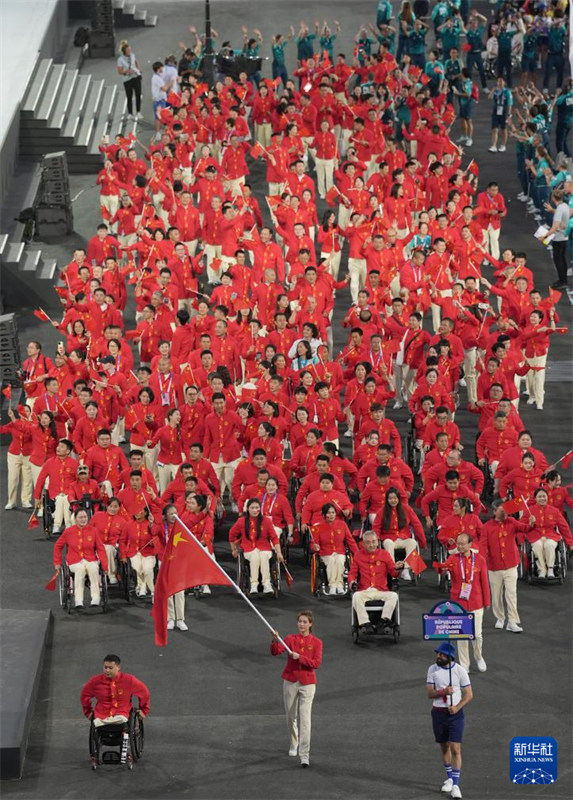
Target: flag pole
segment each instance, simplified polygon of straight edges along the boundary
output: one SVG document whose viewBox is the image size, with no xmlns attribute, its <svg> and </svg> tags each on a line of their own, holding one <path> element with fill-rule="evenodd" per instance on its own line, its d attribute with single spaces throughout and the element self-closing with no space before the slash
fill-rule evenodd
<svg viewBox="0 0 573 800">
<path fill-rule="evenodd" d="M 239 595 L 240 595 L 272 633 L 276 635 L 275 629 L 272 626 L 256 607 L 242 591 L 236 583 L 232 580 L 228 574 L 220 565 L 209 551 L 204 547 L 193 533 L 182 521 L 176 513 L 175 518 L 184 530 L 203 548 L 210 559 L 217 568 L 231 584 Z M 278 640 L 290 655 L 292 651 L 281 637 L 277 636 Z"/>
</svg>

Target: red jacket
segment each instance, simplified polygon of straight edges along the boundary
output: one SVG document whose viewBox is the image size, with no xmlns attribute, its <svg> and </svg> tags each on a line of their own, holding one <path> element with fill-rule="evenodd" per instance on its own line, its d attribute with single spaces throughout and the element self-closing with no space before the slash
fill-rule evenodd
<svg viewBox="0 0 573 800">
<path fill-rule="evenodd" d="M 182 460 L 183 452 L 182 438 L 180 428 L 169 425 L 164 425 L 156 431 L 151 440 L 151 447 L 153 448 L 159 443 L 160 447 L 157 459 L 158 463 L 163 464 L 180 464 Z"/>
<path fill-rule="evenodd" d="M 484 430 L 480 435 L 476 442 L 476 450 L 478 459 L 485 458 L 488 462 L 499 461 L 505 451 L 512 446 L 517 444 L 518 434 L 514 429 L 505 427 L 505 430 L 498 431 L 493 426 Z"/>
<path fill-rule="evenodd" d="M 351 553 L 355 554 L 359 551 L 356 543 L 346 523 L 340 519 L 336 519 L 331 523 L 325 520 L 316 524 L 311 527 L 311 544 L 316 544 L 320 547 L 319 552 L 320 556 L 329 556 L 335 554 L 345 555 L 347 546 Z"/>
<path fill-rule="evenodd" d="M 241 450 L 238 438 L 242 430 L 242 423 L 240 417 L 233 411 L 226 409 L 220 416 L 213 412 L 205 416 L 205 426 L 204 449 L 205 455 L 211 462 L 216 463 L 222 455 L 223 462 L 232 462 L 240 457 Z"/>
<path fill-rule="evenodd" d="M 240 542 L 240 547 L 244 552 L 249 553 L 256 549 L 263 551 L 270 551 L 275 547 L 279 545 L 279 540 L 271 521 L 268 517 L 263 517 L 262 520 L 260 536 L 258 536 L 257 526 L 258 520 L 247 520 L 247 517 L 240 517 L 231 528 L 229 532 L 229 538 L 230 542 Z"/>
<path fill-rule="evenodd" d="M 469 612 L 489 607 L 491 601 L 486 562 L 482 555 L 473 551 L 465 557 L 458 553 L 452 555 L 440 565 L 440 571 L 448 570 L 451 576 L 452 584 L 450 599 L 458 603 Z M 460 598 L 462 580 L 464 575 L 466 584 L 471 582 L 472 588 L 468 600 Z M 472 559 L 474 566 L 474 571 L 472 580 Z"/>
<path fill-rule="evenodd" d="M 451 491 L 445 486 L 439 486 L 434 490 L 428 493 L 422 498 L 421 505 L 424 516 L 429 516 L 429 505 L 433 502 L 437 502 L 437 523 L 442 526 L 444 519 L 453 514 L 453 503 L 455 499 L 462 497 L 469 498 L 473 505 L 479 508 L 480 504 L 479 496 L 468 487 L 460 485 L 457 491 Z"/>
<path fill-rule="evenodd" d="M 239 463 L 234 473 L 231 488 L 231 493 L 234 500 L 237 501 L 242 491 L 247 487 L 256 484 L 258 470 L 250 460 L 246 459 Z M 279 467 L 272 465 L 266 465 L 264 468 L 268 470 L 270 476 L 276 478 L 278 482 L 279 492 L 286 495 L 288 491 L 288 485 L 286 477 Z"/>
<path fill-rule="evenodd" d="M 282 679 L 291 682 L 298 682 L 302 685 L 309 685 L 316 684 L 315 670 L 319 668 L 322 662 L 322 655 L 323 647 L 322 640 L 310 634 L 305 637 L 299 634 L 288 634 L 284 640 L 290 650 L 299 654 L 299 659 L 294 659 L 289 655 L 286 665 L 282 673 Z M 284 646 L 279 642 L 272 640 L 270 647 L 271 655 L 279 655 L 285 651 Z"/>
<path fill-rule="evenodd" d="M 64 547 L 66 547 L 66 561 L 69 566 L 78 563 L 83 559 L 89 562 L 94 562 L 99 560 L 104 571 L 108 571 L 108 563 L 107 554 L 97 529 L 91 522 L 81 529 L 78 525 L 70 526 L 64 531 L 54 545 L 53 560 L 54 566 L 60 566 L 62 562 L 62 555 Z"/>
<path fill-rule="evenodd" d="M 341 515 L 344 510 L 352 510 L 352 504 L 345 493 L 334 490 L 324 492 L 320 490 L 310 493 L 302 510 L 301 519 L 302 523 L 306 525 L 312 525 L 321 521 L 322 517 L 322 508 L 325 503 L 332 503 Z"/>
<path fill-rule="evenodd" d="M 93 712 L 96 719 L 105 719 L 111 716 L 120 715 L 128 717 L 131 709 L 133 696 L 138 697 L 140 709 L 146 716 L 149 712 L 149 691 L 146 685 L 133 676 L 127 673 L 120 672 L 115 679 L 106 677 L 103 673 L 93 676 L 84 686 L 81 693 L 81 702 L 84 715 L 89 718 L 92 712 L 92 699 L 96 697 L 96 705 Z"/>
<path fill-rule="evenodd" d="M 45 463 L 40 472 L 34 488 L 34 499 L 40 500 L 46 479 L 49 479 L 48 494 L 51 499 L 62 493 L 67 494 L 72 484 L 76 479 L 78 462 L 69 456 L 62 459 L 58 456 L 54 456 Z"/>
<path fill-rule="evenodd" d="M 544 507 L 534 504 L 529 506 L 530 512 L 536 519 L 535 524 L 526 535 L 527 540 L 532 544 L 545 537 L 554 541 L 558 541 L 562 538 L 568 547 L 573 548 L 573 540 L 569 526 L 562 514 L 553 506 L 547 505 Z"/>
<path fill-rule="evenodd" d="M 382 549 L 378 549 L 372 553 L 369 553 L 365 550 L 359 549 L 352 562 L 348 577 L 349 584 L 358 580 L 358 590 L 362 591 L 372 587 L 382 591 L 388 591 L 388 576 L 397 577 L 399 573 L 390 554 L 386 551 Z"/>
<path fill-rule="evenodd" d="M 413 534 L 421 549 L 426 548 L 426 537 L 421 523 L 413 509 L 409 506 L 404 504 L 404 510 L 406 514 L 406 525 L 400 529 L 398 521 L 397 513 L 394 509 L 391 514 L 390 524 L 387 528 L 383 527 L 383 513 L 382 508 L 376 515 L 372 528 L 377 534 L 380 540 L 389 539 L 393 541 L 411 539 Z"/>
<path fill-rule="evenodd" d="M 106 480 L 110 481 L 115 491 L 119 487 L 119 477 L 122 471 L 129 468 L 129 464 L 123 451 L 118 445 L 111 445 L 107 448 L 103 448 L 96 444 L 87 451 L 86 458 L 86 463 L 90 469 L 91 476 L 99 483 Z"/>
<path fill-rule="evenodd" d="M 119 540 L 119 556 L 121 560 L 132 557 L 139 553 L 143 556 L 152 556 L 155 554 L 152 534 L 148 520 L 145 519 L 141 520 L 133 520 L 123 526 Z"/>
<path fill-rule="evenodd" d="M 114 546 L 118 543 L 120 534 L 126 523 L 125 517 L 120 510 L 117 514 L 113 515 L 105 511 L 96 512 L 89 523 L 96 528 L 103 543 Z"/>
<path fill-rule="evenodd" d="M 487 562 L 488 570 L 495 571 L 510 569 L 518 565 L 520 561 L 520 554 L 517 544 L 524 539 L 523 534 L 531 529 L 527 523 L 516 520 L 508 516 L 503 522 L 499 522 L 492 518 L 484 524 L 480 541 L 480 551 Z"/>
</svg>

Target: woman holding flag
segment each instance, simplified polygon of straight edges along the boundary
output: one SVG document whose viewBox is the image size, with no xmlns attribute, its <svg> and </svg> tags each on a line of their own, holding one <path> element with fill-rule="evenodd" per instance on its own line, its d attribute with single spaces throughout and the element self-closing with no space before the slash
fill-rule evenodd
<svg viewBox="0 0 573 800">
<path fill-rule="evenodd" d="M 300 756 L 301 767 L 308 767 L 310 763 L 311 713 L 316 687 L 316 678 L 315 671 L 322 665 L 323 641 L 312 634 L 314 619 L 312 611 L 306 610 L 300 612 L 297 617 L 297 634 L 286 635 L 284 642 L 290 651 L 288 656 L 287 663 L 282 673 L 284 703 L 290 740 L 289 756 L 293 757 Z M 278 632 L 274 630 L 270 648 L 272 655 L 279 655 L 285 652 L 285 647 L 281 642 Z"/>
</svg>

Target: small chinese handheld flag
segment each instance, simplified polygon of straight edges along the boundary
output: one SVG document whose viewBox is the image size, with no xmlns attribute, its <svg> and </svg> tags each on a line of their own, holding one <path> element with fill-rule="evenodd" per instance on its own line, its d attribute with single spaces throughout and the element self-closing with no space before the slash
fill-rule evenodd
<svg viewBox="0 0 573 800">
<path fill-rule="evenodd" d="M 285 577 L 288 588 L 290 589 L 292 585 L 294 580 L 292 575 L 286 566 L 286 564 L 283 564 L 284 569 L 285 573 Z"/>
<path fill-rule="evenodd" d="M 210 267 L 213 271 L 217 272 L 219 271 L 222 264 L 222 260 L 218 258 L 214 258 L 211 262 Z"/>
<path fill-rule="evenodd" d="M 279 205 L 281 205 L 282 201 L 280 196 L 278 195 L 273 195 L 271 196 L 266 196 L 266 200 L 271 210 Z"/>
<path fill-rule="evenodd" d="M 337 196 L 338 198 L 339 192 L 336 187 L 332 186 L 328 191 L 325 196 L 326 202 L 329 206 L 334 206 Z"/>
<path fill-rule="evenodd" d="M 250 155 L 255 159 L 259 158 L 263 153 L 264 152 L 263 148 L 259 142 L 256 142 L 253 146 L 250 151 Z"/>
<path fill-rule="evenodd" d="M 563 457 L 562 462 L 563 468 L 566 469 L 568 468 L 573 460 L 573 450 L 571 450 Z"/>
<path fill-rule="evenodd" d="M 6 387 L 2 389 L 2 393 L 6 399 L 10 400 L 12 396 L 12 387 L 11 385 L 7 385 Z"/>
<path fill-rule="evenodd" d="M 182 104 L 182 100 L 180 96 L 175 92 L 171 90 L 167 96 L 167 101 L 171 106 L 179 108 Z"/>
<path fill-rule="evenodd" d="M 36 316 L 39 320 L 44 321 L 51 321 L 50 318 L 43 309 L 39 308 L 34 310 L 34 316 Z"/>
<path fill-rule="evenodd" d="M 34 511 L 30 517 L 28 521 L 28 524 L 27 529 L 30 530 L 37 528 L 39 525 L 39 521 L 35 511 Z"/>
<path fill-rule="evenodd" d="M 427 565 L 416 549 L 408 555 L 405 562 L 417 576 L 427 569 Z"/>
<path fill-rule="evenodd" d="M 45 587 L 46 590 L 51 591 L 55 591 L 56 587 L 58 572 L 56 571 L 52 577 L 48 582 Z"/>
<path fill-rule="evenodd" d="M 550 301 L 551 305 L 557 305 L 562 296 L 562 293 L 552 288 L 549 289 L 549 293 L 548 300 Z"/>
<path fill-rule="evenodd" d="M 423 86 L 427 85 L 430 81 L 430 76 L 426 74 L 422 74 L 420 78 L 420 81 L 419 81 L 422 85 Z"/>
<path fill-rule="evenodd" d="M 134 329 L 136 330 L 126 330 L 124 334 L 126 339 L 129 340 L 136 340 L 140 338 L 142 331 L 138 329 Z"/>
<path fill-rule="evenodd" d="M 473 158 L 469 163 L 468 167 L 468 171 L 474 175 L 478 176 L 479 174 L 479 167 L 475 160 Z"/>
<path fill-rule="evenodd" d="M 503 507 L 506 514 L 513 514 L 523 510 L 524 504 L 523 497 L 518 497 L 509 500 L 503 503 Z"/>
<path fill-rule="evenodd" d="M 559 328 L 555 328 L 555 333 L 564 334 L 565 334 L 568 332 L 568 328 L 566 327 L 557 327 Z"/>
<path fill-rule="evenodd" d="M 155 585 L 154 604 L 152 614 L 155 626 L 155 644 L 161 647 L 167 645 L 167 628 L 168 598 L 174 594 L 187 588 L 205 584 L 234 586 L 233 582 L 214 561 L 203 546 L 193 537 L 183 530 L 179 524 L 175 523 L 173 533 L 167 543 Z"/>
</svg>

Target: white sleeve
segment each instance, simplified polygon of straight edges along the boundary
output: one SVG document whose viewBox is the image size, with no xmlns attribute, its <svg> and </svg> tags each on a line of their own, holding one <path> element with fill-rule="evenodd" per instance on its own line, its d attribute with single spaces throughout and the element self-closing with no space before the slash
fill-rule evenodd
<svg viewBox="0 0 573 800">
<path fill-rule="evenodd" d="M 434 667 L 433 665 L 428 668 L 427 675 L 427 679 L 426 683 L 435 686 L 433 675 L 434 673 Z"/>
<path fill-rule="evenodd" d="M 471 681 L 468 674 L 467 670 L 458 664 L 458 672 L 460 683 L 461 689 L 471 685 Z"/>
</svg>

